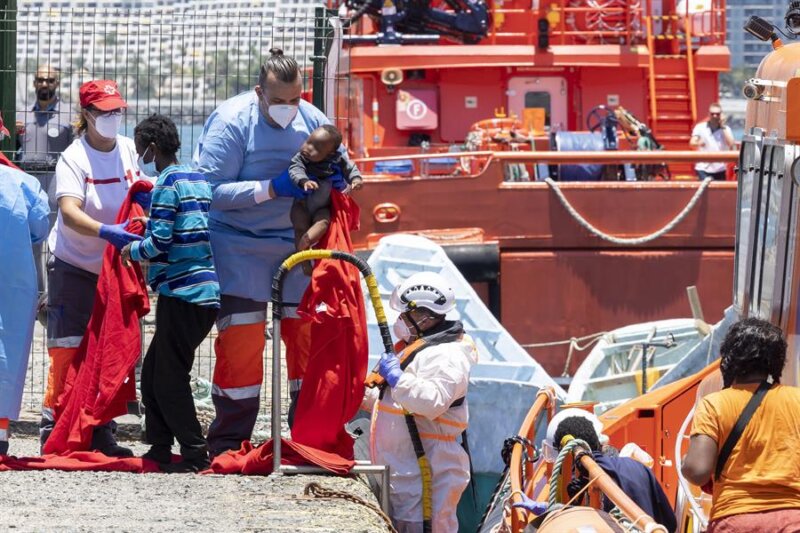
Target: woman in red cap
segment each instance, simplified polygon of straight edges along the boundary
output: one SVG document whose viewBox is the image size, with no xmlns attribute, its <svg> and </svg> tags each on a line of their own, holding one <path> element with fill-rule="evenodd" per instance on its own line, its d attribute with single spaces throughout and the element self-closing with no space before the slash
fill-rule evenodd
<svg viewBox="0 0 800 533">
<path fill-rule="evenodd" d="M 50 234 L 48 244 L 53 256 L 48 263 L 48 351 L 50 364 L 40 427 L 40 439 L 43 446 L 54 426 L 53 409 L 63 390 L 65 377 L 84 334 L 91 314 L 104 250 L 108 242 L 120 249 L 130 242 L 142 238 L 127 231 L 124 224 L 115 224 L 115 219 L 132 183 L 140 179 L 136 150 L 133 140 L 118 134 L 126 103 L 119 91 L 116 82 L 109 80 L 95 80 L 84 83 L 79 90 L 81 111 L 76 125 L 77 137 L 62 154 L 55 171 L 58 218 Z M 91 448 L 112 456 L 133 456 L 130 450 L 117 445 L 110 424 L 95 428 Z M 148 210 L 150 193 L 142 193 L 134 199 Z"/>
</svg>

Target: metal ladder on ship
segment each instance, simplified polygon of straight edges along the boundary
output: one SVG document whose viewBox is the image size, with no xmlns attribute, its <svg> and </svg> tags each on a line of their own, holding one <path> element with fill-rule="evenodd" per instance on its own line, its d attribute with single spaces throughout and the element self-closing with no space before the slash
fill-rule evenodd
<svg viewBox="0 0 800 533">
<path fill-rule="evenodd" d="M 668 150 L 685 150 L 689 148 L 690 133 L 697 120 L 697 102 L 693 44 L 690 24 L 686 23 L 683 32 L 679 31 L 679 17 L 674 15 L 647 16 L 646 23 L 647 31 L 649 95 L 650 125 L 658 141 Z M 661 21 L 661 32 L 654 34 L 654 18 Z"/>
</svg>

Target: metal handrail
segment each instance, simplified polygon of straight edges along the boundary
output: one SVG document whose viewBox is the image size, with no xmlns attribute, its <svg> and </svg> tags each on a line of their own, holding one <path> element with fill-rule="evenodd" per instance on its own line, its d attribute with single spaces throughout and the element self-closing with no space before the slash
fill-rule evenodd
<svg viewBox="0 0 800 533">
<path fill-rule="evenodd" d="M 675 466 L 679 482 L 679 490 L 688 502 L 692 512 L 700 521 L 703 528 L 707 527 L 708 523 L 708 519 L 703 510 L 696 501 L 692 493 L 688 482 L 683 475 L 681 471 L 682 464 L 681 445 L 686 433 L 689 422 L 692 420 L 695 409 L 694 405 L 683 422 L 676 438 L 674 452 L 675 462 Z"/>
<path fill-rule="evenodd" d="M 542 151 L 534 152 L 516 151 L 498 152 L 490 151 L 448 152 L 371 157 L 354 159 L 354 163 L 371 163 L 385 161 L 435 159 L 446 157 L 485 157 L 497 160 L 511 162 L 546 163 L 557 164 L 563 163 L 574 164 L 604 163 L 609 164 L 634 163 L 656 163 L 679 162 L 683 163 L 710 162 L 734 162 L 738 160 L 738 151 L 708 152 L 687 150 L 685 151 L 598 151 L 576 152 Z"/>
<path fill-rule="evenodd" d="M 658 120 L 657 119 L 657 106 L 655 74 L 655 57 L 652 17 L 648 16 L 646 20 L 648 59 L 649 82 L 651 122 L 653 131 L 657 131 Z"/>
<path fill-rule="evenodd" d="M 295 253 L 283 261 L 273 277 L 271 290 L 272 316 L 272 391 L 271 428 L 273 459 L 273 472 L 277 474 L 326 474 L 330 472 L 315 465 L 303 465 L 297 466 L 281 464 L 282 452 L 281 423 L 282 418 L 280 389 L 281 377 L 281 320 L 283 316 L 283 305 L 282 294 L 285 277 L 291 269 L 305 261 L 328 259 L 345 261 L 355 266 L 363 276 L 378 324 L 384 351 L 393 354 L 393 344 L 377 285 L 375 277 L 366 261 L 352 254 L 337 250 L 308 250 Z M 383 511 L 389 513 L 389 494 L 390 470 L 388 465 L 377 465 L 364 461 L 358 461 L 349 472 L 355 474 L 380 474 L 381 504 Z"/>
<path fill-rule="evenodd" d="M 697 106 L 696 83 L 694 65 L 694 54 L 692 40 L 692 32 L 691 23 L 686 24 L 685 32 L 686 38 L 686 55 L 688 67 L 688 82 L 690 97 L 690 104 L 692 123 L 696 123 L 697 119 Z"/>
<path fill-rule="evenodd" d="M 520 428 L 519 435 L 531 442 L 535 438 L 537 423 L 542 414 L 547 413 L 551 418 L 555 407 L 555 396 L 552 388 L 548 387 L 542 389 L 538 392 L 534 403 L 528 412 Z M 510 467 L 509 473 L 511 489 L 510 499 L 512 503 L 518 503 L 522 501 L 521 495 L 530 485 L 533 473 L 530 468 L 525 471 L 524 478 L 522 473 L 523 451 L 523 444 L 516 442 L 513 447 L 509 463 Z M 511 507 L 511 525 L 514 532 L 521 531 L 526 524 L 525 511 Z M 532 456 L 534 451 L 529 448 L 527 455 Z M 515 469 L 514 465 L 518 465 Z"/>
</svg>

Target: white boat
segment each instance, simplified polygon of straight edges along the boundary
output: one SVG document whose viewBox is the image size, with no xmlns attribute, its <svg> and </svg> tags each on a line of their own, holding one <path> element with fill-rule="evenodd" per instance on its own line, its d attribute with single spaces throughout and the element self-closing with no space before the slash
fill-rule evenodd
<svg viewBox="0 0 800 533">
<path fill-rule="evenodd" d="M 614 330 L 603 335 L 580 366 L 572 379 L 566 398 L 567 402 L 596 402 L 595 412 L 599 414 L 653 388 L 657 381 L 674 367 L 699 345 L 711 328 L 704 322 L 689 318 L 664 320 L 631 325 Z"/>
<path fill-rule="evenodd" d="M 500 453 L 505 439 L 516 434 L 538 391 L 543 387 L 553 387 L 558 399 L 563 400 L 565 392 L 528 353 L 513 338 L 489 311 L 469 283 L 450 260 L 443 249 L 429 239 L 412 235 L 400 234 L 383 237 L 367 261 L 376 277 L 384 308 L 390 325 L 398 315 L 388 304 L 391 291 L 399 282 L 420 271 L 438 272 L 451 282 L 456 295 L 458 319 L 463 322 L 465 330 L 476 342 L 480 359 L 471 371 L 469 391 L 467 397 L 470 416 L 468 438 L 478 499 L 476 506 L 472 501 L 471 490 L 467 490 L 459 510 L 461 525 L 473 531 L 504 468 Z M 367 312 L 371 368 L 376 364 L 382 351 L 381 338 L 371 303 L 367 300 Z"/>
</svg>

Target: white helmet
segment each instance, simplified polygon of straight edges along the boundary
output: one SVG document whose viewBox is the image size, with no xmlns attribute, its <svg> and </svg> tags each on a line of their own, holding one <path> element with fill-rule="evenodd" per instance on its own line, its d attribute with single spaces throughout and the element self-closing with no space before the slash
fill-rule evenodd
<svg viewBox="0 0 800 533">
<path fill-rule="evenodd" d="M 557 429 L 561 422 L 570 417 L 580 417 L 589 420 L 592 424 L 601 443 L 608 442 L 608 437 L 602 434 L 603 429 L 603 425 L 597 416 L 582 409 L 576 408 L 568 408 L 561 411 L 554 416 L 547 426 L 546 437 L 542 444 L 542 452 L 547 462 L 554 462 L 558 455 L 558 450 L 560 447 L 560 443 L 555 443 L 554 440 Z"/>
<path fill-rule="evenodd" d="M 443 316 L 455 308 L 455 294 L 450 284 L 439 274 L 432 272 L 421 272 L 412 275 L 394 289 L 390 299 L 391 308 L 399 312 L 405 312 L 415 308 L 423 307 Z"/>
</svg>

